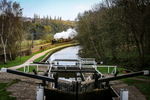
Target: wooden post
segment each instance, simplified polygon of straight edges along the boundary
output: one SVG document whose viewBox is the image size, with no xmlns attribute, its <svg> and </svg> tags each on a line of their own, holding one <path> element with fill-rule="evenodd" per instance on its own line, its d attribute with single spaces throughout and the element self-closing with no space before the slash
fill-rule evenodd
<svg viewBox="0 0 150 100">
<path fill-rule="evenodd" d="M 98 76 L 96 72 L 94 73 L 95 83 L 95 88 L 97 88 L 98 78 Z"/>
<path fill-rule="evenodd" d="M 78 100 L 78 81 L 76 81 L 76 100 Z"/>
<path fill-rule="evenodd" d="M 109 87 L 109 81 L 106 81 L 105 87 Z"/>
<path fill-rule="evenodd" d="M 74 92 L 76 92 L 76 85 L 75 81 L 72 81 L 73 89 Z"/>
<path fill-rule="evenodd" d="M 58 80 L 58 73 L 56 73 L 54 77 L 55 79 L 55 88 L 57 88 Z"/>
</svg>

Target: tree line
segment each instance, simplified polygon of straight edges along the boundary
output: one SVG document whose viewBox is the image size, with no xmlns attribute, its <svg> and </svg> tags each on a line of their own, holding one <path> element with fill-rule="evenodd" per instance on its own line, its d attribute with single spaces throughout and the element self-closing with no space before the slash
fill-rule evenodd
<svg viewBox="0 0 150 100">
<path fill-rule="evenodd" d="M 11 60 L 15 58 L 17 54 L 16 51 L 19 45 L 20 42 L 21 44 L 22 36 L 22 25 L 23 27 L 21 20 L 20 20 L 22 13 L 22 9 L 18 3 L 16 2 L 8 1 L 7 3 L 7 0 L 1 0 L 0 3 L 0 36 L 1 44 L 1 48 L 3 48 L 3 50 L 1 50 L 1 54 L 3 51 L 4 57 L 4 63 L 7 63 L 6 51 L 9 55 L 10 59 Z M 18 40 L 18 44 L 16 43 Z"/>
<path fill-rule="evenodd" d="M 65 21 L 61 19 L 63 18 L 60 17 L 56 18 L 56 15 L 54 19 L 50 18 L 52 17 L 47 15 L 47 17 L 43 16 L 43 18 L 39 18 L 41 17 L 37 14 L 34 14 L 34 18 L 32 22 L 23 22 L 23 27 L 24 31 L 26 34 L 26 39 L 30 39 L 31 37 L 31 33 L 50 33 L 54 34 L 59 32 L 66 31 L 70 26 L 71 28 L 75 27 L 75 23 L 69 20 Z M 36 36 L 35 34 L 35 39 L 38 39 L 42 36 Z"/>
<path fill-rule="evenodd" d="M 137 67 L 137 66 L 141 68 L 146 67 L 150 65 L 149 61 L 150 57 L 149 58 L 150 52 L 150 20 L 149 18 L 150 14 L 149 9 L 150 11 L 150 0 L 103 0 L 103 2 L 95 5 L 88 11 L 86 11 L 83 13 L 79 13 L 76 19 L 77 22 L 78 40 L 82 46 L 82 56 L 85 57 L 95 57 L 97 61 L 104 61 L 106 65 L 110 60 L 116 64 L 120 64 L 126 62 L 129 64 L 127 66 L 133 67 L 131 66 Z"/>
<path fill-rule="evenodd" d="M 34 39 L 43 39 L 49 42 L 50 39 L 52 39 L 53 35 L 58 32 L 60 32 L 66 30 L 70 27 L 74 27 L 75 23 L 68 20 L 69 21 L 63 21 L 60 16 L 58 19 L 54 19 L 46 17 L 40 18 L 35 14 L 32 22 L 28 21 L 23 21 L 22 18 L 23 8 L 21 8 L 20 4 L 16 2 L 4 0 L 0 0 L 0 59 L 2 55 L 4 59 L 4 63 L 7 63 L 7 60 L 13 60 L 17 57 L 19 52 L 21 57 L 21 45 L 22 41 L 27 40 L 31 40 L 32 36 L 32 33 L 50 33 L 52 34 L 51 37 L 46 34 L 44 36 L 38 35 L 35 34 Z M 31 46 L 27 46 L 28 49 L 31 50 Z M 49 37 L 51 38 L 48 38 Z"/>
</svg>

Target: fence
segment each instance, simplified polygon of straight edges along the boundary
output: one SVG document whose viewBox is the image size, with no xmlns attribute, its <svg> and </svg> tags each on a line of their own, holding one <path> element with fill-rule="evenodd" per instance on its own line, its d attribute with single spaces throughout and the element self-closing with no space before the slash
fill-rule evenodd
<svg viewBox="0 0 150 100">
<path fill-rule="evenodd" d="M 118 66 L 94 66 L 96 71 L 97 69 L 97 67 L 102 67 L 100 68 L 104 67 L 108 67 L 108 74 L 110 74 L 110 67 L 114 67 L 114 68 L 111 73 L 111 74 L 115 74 L 116 72 L 116 67 Z"/>
<path fill-rule="evenodd" d="M 39 66 L 47 66 L 47 69 L 51 68 L 50 67 L 50 65 L 43 65 L 39 64 L 41 65 L 37 64 L 25 64 L 24 67 L 24 72 L 27 72 L 28 74 L 30 67 L 35 66 L 38 68 L 36 69 L 38 73 Z"/>
</svg>

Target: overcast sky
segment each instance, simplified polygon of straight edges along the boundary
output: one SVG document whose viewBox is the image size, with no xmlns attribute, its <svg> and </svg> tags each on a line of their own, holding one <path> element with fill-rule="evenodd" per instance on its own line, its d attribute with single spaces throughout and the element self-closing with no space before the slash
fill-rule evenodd
<svg viewBox="0 0 150 100">
<path fill-rule="evenodd" d="M 43 16 L 47 16 L 48 15 L 52 17 L 54 19 L 55 15 L 57 19 L 58 16 L 61 16 L 62 18 L 62 20 L 68 20 L 68 19 L 73 21 L 77 16 L 77 15 L 80 11 L 81 13 L 85 11 L 85 10 L 89 10 L 93 5 L 101 2 L 103 0 L 13 0 L 11 1 L 16 1 L 18 4 L 20 1 L 20 4 L 23 9 L 23 16 L 30 17 L 32 17 L 32 19 L 35 12 L 36 14 L 40 15 L 40 18 L 43 18 Z"/>
</svg>

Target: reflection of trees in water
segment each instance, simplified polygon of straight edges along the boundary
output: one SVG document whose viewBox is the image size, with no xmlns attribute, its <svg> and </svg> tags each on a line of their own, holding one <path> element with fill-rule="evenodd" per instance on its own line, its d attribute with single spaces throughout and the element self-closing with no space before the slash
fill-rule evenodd
<svg viewBox="0 0 150 100">
<path fill-rule="evenodd" d="M 73 47 L 68 47 L 61 50 L 57 52 L 56 52 L 50 56 L 51 57 L 47 59 L 50 60 L 50 58 L 52 62 L 54 59 L 78 59 L 79 58 L 78 51 L 80 48 L 80 46 L 71 46 Z"/>
</svg>

